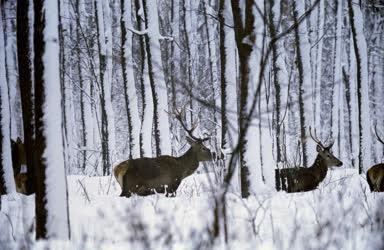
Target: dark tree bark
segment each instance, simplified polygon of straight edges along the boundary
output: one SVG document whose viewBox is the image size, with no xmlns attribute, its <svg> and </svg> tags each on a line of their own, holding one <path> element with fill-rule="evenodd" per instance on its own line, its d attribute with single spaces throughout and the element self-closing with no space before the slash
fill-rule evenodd
<svg viewBox="0 0 384 250">
<path fill-rule="evenodd" d="M 34 114 L 34 106 L 32 98 L 33 94 L 32 77 L 32 62 L 29 39 L 30 35 L 30 30 L 29 26 L 30 22 L 28 15 L 30 0 L 18 0 L 17 5 L 17 49 L 19 76 L 22 110 L 24 133 L 24 143 L 26 155 L 27 167 L 27 193 L 30 194 L 34 193 L 36 184 L 35 171 L 34 148 L 34 135 L 35 131 Z"/>
<path fill-rule="evenodd" d="M 220 0 L 219 3 L 218 17 L 219 25 L 219 37 L 220 69 L 220 78 L 221 100 L 221 145 L 222 149 L 227 143 L 228 123 L 227 110 L 226 106 L 227 104 L 227 93 L 226 70 L 226 65 L 227 61 L 225 48 L 225 21 L 224 16 L 225 0 Z"/>
<path fill-rule="evenodd" d="M 44 81 L 43 77 L 44 73 L 44 66 L 43 57 L 45 49 L 44 33 L 45 23 L 46 22 L 43 7 L 45 1 L 39 0 L 34 0 L 34 56 L 35 95 L 35 122 L 36 130 L 34 150 L 35 154 L 36 174 L 36 203 L 35 207 L 36 219 L 36 239 L 46 238 L 47 232 L 46 226 L 47 222 L 47 215 L 45 195 L 47 190 L 45 185 L 46 175 L 45 168 L 46 166 L 43 157 L 44 151 L 46 147 L 46 141 L 44 136 L 43 111 L 43 106 L 45 101 L 44 88 Z"/>
</svg>

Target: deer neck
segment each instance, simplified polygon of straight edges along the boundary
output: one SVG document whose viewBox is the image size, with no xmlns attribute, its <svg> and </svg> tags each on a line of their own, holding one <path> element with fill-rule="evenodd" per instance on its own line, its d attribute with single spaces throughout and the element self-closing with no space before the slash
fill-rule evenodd
<svg viewBox="0 0 384 250">
<path fill-rule="evenodd" d="M 319 155 L 317 155 L 317 157 L 315 161 L 311 167 L 309 168 L 312 169 L 315 174 L 320 181 L 324 179 L 327 173 L 328 169 L 327 165 L 325 163 L 324 159 Z"/>
<path fill-rule="evenodd" d="M 179 157 L 178 158 L 179 162 L 186 168 L 191 171 L 195 171 L 197 168 L 199 164 L 199 162 L 197 158 L 197 156 L 192 147 L 185 153 L 185 154 Z"/>
</svg>

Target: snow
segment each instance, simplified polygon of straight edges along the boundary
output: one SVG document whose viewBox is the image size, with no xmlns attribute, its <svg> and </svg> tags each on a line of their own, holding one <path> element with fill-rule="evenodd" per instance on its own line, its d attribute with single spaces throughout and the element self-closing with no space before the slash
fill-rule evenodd
<svg viewBox="0 0 384 250">
<path fill-rule="evenodd" d="M 47 225 L 46 225 L 48 237 L 67 239 L 69 234 L 68 227 L 68 210 L 65 171 L 63 149 L 62 136 L 61 95 L 60 90 L 59 67 L 58 25 L 58 1 L 46 1 L 44 6 L 45 10 L 46 26 L 44 30 L 45 51 L 43 56 L 44 68 L 44 76 L 43 74 L 44 83 L 45 97 L 43 122 L 44 126 L 44 135 L 46 142 L 46 148 L 43 154 L 46 167 L 46 195 Z"/>
<path fill-rule="evenodd" d="M 8 89 L 8 85 L 6 77 L 5 58 L 3 24 L 3 20 L 1 19 L 2 13 L 0 8 L 0 73 L 0 109 L 1 115 L 0 126 L 2 138 L 2 143 L 0 146 L 1 148 L 2 146 L 0 158 L 1 163 L 0 164 L 3 169 L 3 174 L 2 178 L 5 182 L 5 187 L 8 192 L 15 192 L 15 185 L 13 179 L 13 173 L 12 162 L 10 136 L 10 111 Z"/>
<path fill-rule="evenodd" d="M 291 194 L 273 191 L 270 187 L 243 200 L 238 193 L 229 193 L 227 197 L 228 225 L 229 240 L 228 249 L 378 249 L 384 244 L 381 234 L 384 226 L 380 220 L 383 215 L 384 193 L 370 193 L 364 177 L 357 174 L 356 170 L 346 169 L 329 170 L 327 177 L 317 190 L 311 192 Z M 31 249 L 57 248 L 66 249 L 192 249 L 200 248 L 211 249 L 225 249 L 225 244 L 219 240 L 210 247 L 208 229 L 211 225 L 213 217 L 214 192 L 208 183 L 208 174 L 195 174 L 183 180 L 176 198 L 167 198 L 160 194 L 144 197 L 123 198 L 118 196 L 120 189 L 115 180 L 109 177 L 68 176 L 68 182 L 72 237 L 70 241 L 54 240 L 48 241 L 30 242 Z M 9 210 L 3 210 L 0 219 L 4 219 L 4 213 L 9 213 Z M 9 241 L 16 246 L 20 241 Z M 9 229 L 7 222 L 3 230 Z M 29 232 L 25 237 L 31 237 Z"/>
</svg>

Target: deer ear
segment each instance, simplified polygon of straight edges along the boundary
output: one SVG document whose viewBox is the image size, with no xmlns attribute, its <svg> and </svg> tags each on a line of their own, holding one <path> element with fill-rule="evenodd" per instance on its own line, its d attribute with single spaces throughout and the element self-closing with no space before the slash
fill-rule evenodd
<svg viewBox="0 0 384 250">
<path fill-rule="evenodd" d="M 316 148 L 317 152 L 321 152 L 322 150 L 321 146 L 319 145 L 317 145 Z"/>
<path fill-rule="evenodd" d="M 21 138 L 19 137 L 17 137 L 17 143 L 22 143 Z"/>
<path fill-rule="evenodd" d="M 188 144 L 192 145 L 196 143 L 193 139 L 188 136 L 187 135 L 186 139 L 188 143 Z"/>
</svg>

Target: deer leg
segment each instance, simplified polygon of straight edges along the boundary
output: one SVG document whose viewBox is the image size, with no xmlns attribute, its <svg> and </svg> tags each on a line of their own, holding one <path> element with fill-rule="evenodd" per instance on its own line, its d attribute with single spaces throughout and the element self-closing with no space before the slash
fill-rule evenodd
<svg viewBox="0 0 384 250">
<path fill-rule="evenodd" d="M 149 188 L 145 186 L 139 186 L 135 192 L 137 195 L 142 196 L 146 196 L 154 194 L 154 191 L 153 191 Z"/>
<path fill-rule="evenodd" d="M 181 182 L 182 181 L 178 181 L 172 185 L 169 186 L 166 190 L 166 197 L 176 197 L 176 192 Z"/>
<path fill-rule="evenodd" d="M 131 196 L 131 192 L 127 191 L 122 191 L 120 195 L 120 197 L 124 197 L 129 198 Z"/>
</svg>

